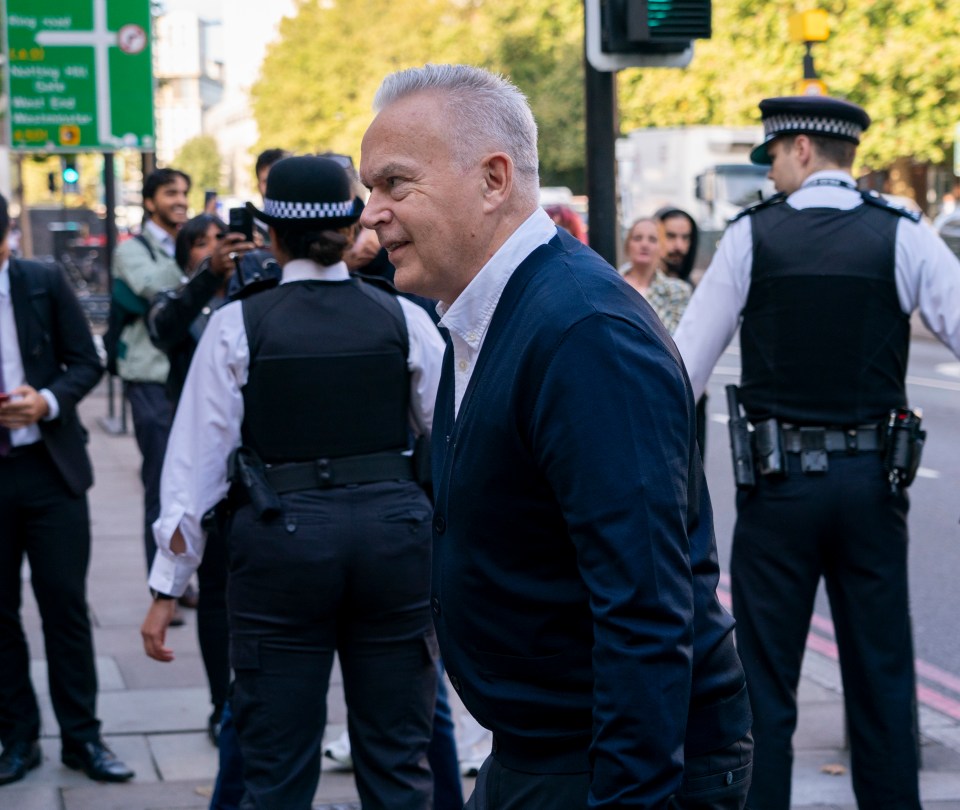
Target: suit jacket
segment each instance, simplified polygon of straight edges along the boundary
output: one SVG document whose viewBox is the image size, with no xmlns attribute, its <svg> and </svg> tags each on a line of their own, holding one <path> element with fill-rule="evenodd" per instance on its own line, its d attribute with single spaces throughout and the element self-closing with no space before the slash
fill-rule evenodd
<svg viewBox="0 0 960 810">
<path fill-rule="evenodd" d="M 433 436 L 435 489 L 433 607 L 444 661 L 452 683 L 475 718 L 495 733 L 494 756 L 510 767 L 529 772 L 591 772 L 591 807 L 662 807 L 679 786 L 685 756 L 724 748 L 747 733 L 751 718 L 742 669 L 732 642 L 733 620 L 717 602 L 718 568 L 709 499 L 695 440 L 695 406 L 678 351 L 650 307 L 594 252 L 563 232 L 522 261 L 503 290 L 455 422 L 452 359 L 449 347 L 436 406 Z"/>
<path fill-rule="evenodd" d="M 59 267 L 11 258 L 9 266 L 11 297 L 26 382 L 38 390 L 45 388 L 53 393 L 59 405 L 59 416 L 55 419 L 38 423 L 42 438 L 49 453 L 70 491 L 75 495 L 83 494 L 93 483 L 92 469 L 86 450 L 86 432 L 78 418 L 77 404 L 96 385 L 103 372 L 86 318 L 64 273 Z"/>
</svg>

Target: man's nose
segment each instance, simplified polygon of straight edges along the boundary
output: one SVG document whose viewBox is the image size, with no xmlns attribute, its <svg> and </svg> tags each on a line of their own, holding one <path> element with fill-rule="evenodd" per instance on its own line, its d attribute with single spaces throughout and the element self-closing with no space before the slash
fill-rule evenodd
<svg viewBox="0 0 960 810">
<path fill-rule="evenodd" d="M 377 226 L 385 221 L 386 213 L 387 209 L 380 204 L 380 195 L 374 190 L 370 195 L 361 214 L 360 223 L 363 227 L 375 230 Z"/>
</svg>

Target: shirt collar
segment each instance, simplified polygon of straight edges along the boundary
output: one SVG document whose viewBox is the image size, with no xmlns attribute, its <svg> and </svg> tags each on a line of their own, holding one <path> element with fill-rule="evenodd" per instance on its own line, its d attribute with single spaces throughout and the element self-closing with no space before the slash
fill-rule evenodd
<svg viewBox="0 0 960 810">
<path fill-rule="evenodd" d="M 543 209 L 538 207 L 508 238 L 448 308 L 442 301 L 437 306 L 437 312 L 442 316 L 439 324 L 461 337 L 472 349 L 477 350 L 482 342 L 505 286 L 518 266 L 538 247 L 550 241 L 557 234 L 557 227 Z"/>
<path fill-rule="evenodd" d="M 841 182 L 856 186 L 855 180 L 848 172 L 841 170 L 820 170 L 807 177 L 802 183 L 801 188 L 805 188 L 819 181 L 832 181 Z"/>
<path fill-rule="evenodd" d="M 148 231 L 153 238 L 168 256 L 173 256 L 175 251 L 175 238 L 151 219 L 147 219 L 144 225 L 144 230 Z"/>
<path fill-rule="evenodd" d="M 350 278 L 346 264 L 342 262 L 329 266 L 320 265 L 308 259 L 294 259 L 283 265 L 281 284 L 298 281 L 316 280 L 327 281 L 344 281 Z"/>
<path fill-rule="evenodd" d="M 0 267 L 0 295 L 9 296 L 10 292 L 10 284 L 9 259 L 5 259 Z"/>
</svg>

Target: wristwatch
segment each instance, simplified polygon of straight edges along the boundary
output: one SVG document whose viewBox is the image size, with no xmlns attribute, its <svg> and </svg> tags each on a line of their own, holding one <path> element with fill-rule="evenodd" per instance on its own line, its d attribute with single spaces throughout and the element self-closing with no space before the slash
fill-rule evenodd
<svg viewBox="0 0 960 810">
<path fill-rule="evenodd" d="M 152 597 L 154 601 L 171 601 L 176 599 L 177 597 L 160 592 L 150 587 L 150 592 Z"/>
</svg>

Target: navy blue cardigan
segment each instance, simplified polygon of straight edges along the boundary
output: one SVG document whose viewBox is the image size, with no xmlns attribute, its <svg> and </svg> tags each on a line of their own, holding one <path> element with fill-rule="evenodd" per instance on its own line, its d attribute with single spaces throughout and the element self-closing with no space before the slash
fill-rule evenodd
<svg viewBox="0 0 960 810">
<path fill-rule="evenodd" d="M 738 740 L 750 727 L 750 713 L 741 666 L 732 642 L 733 621 L 716 600 L 718 570 L 710 502 L 696 446 L 694 402 L 680 355 L 652 310 L 599 256 L 563 232 L 520 264 L 503 291 L 456 420 L 453 415 L 452 359 L 448 348 L 435 414 L 433 456 L 435 490 L 433 608 L 444 661 L 454 687 L 479 722 L 495 732 L 495 754 L 505 765 L 530 772 L 592 772 L 591 807 L 661 807 L 679 786 L 684 756 L 714 750 Z"/>
</svg>

